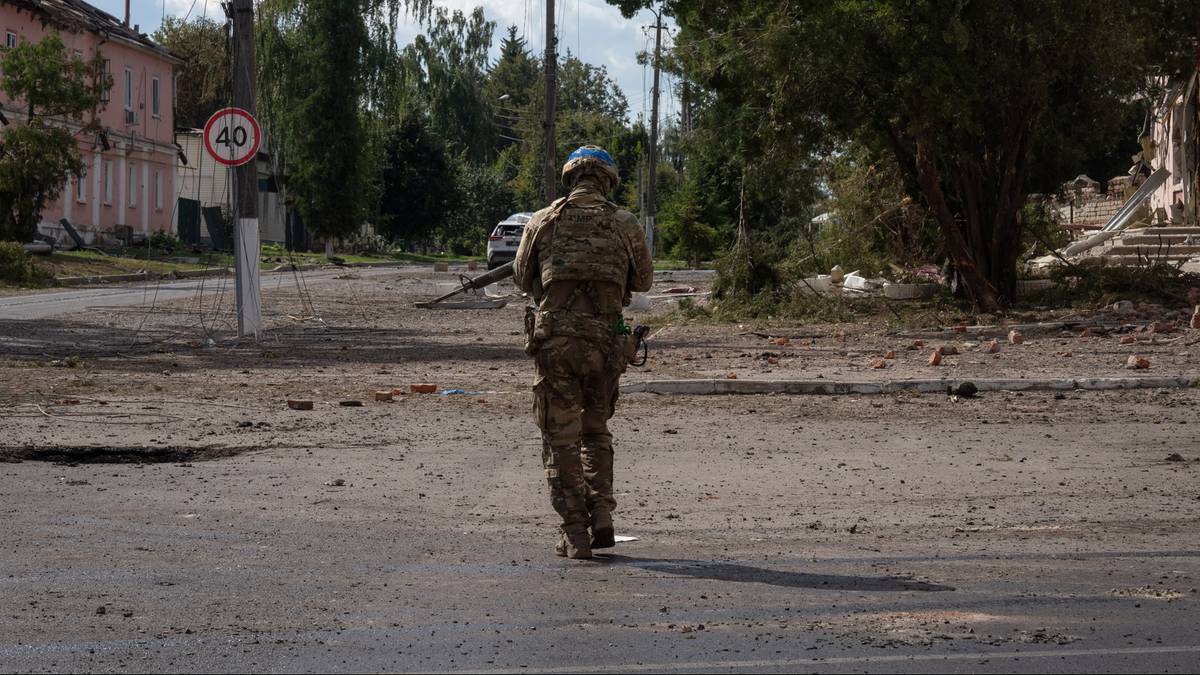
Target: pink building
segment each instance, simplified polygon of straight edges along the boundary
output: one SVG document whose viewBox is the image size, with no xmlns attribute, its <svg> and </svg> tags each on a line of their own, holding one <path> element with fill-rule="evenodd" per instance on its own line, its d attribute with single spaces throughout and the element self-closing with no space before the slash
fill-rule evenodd
<svg viewBox="0 0 1200 675">
<path fill-rule="evenodd" d="M 88 241 L 109 239 L 125 225 L 135 237 L 170 229 L 175 202 L 174 177 L 177 149 L 174 140 L 174 68 L 184 62 L 127 23 L 79 0 L 0 0 L 0 31 L 7 47 L 24 40 L 36 43 L 49 31 L 57 31 L 66 45 L 78 58 L 90 59 L 99 51 L 114 82 L 98 116 L 103 134 L 76 133 L 88 172 L 80 179 L 71 177 L 60 201 L 47 207 L 42 216 L 42 233 L 66 239 L 58 220 L 66 217 Z M 23 122 L 23 112 L 0 92 L 0 105 L 11 123 Z"/>
</svg>

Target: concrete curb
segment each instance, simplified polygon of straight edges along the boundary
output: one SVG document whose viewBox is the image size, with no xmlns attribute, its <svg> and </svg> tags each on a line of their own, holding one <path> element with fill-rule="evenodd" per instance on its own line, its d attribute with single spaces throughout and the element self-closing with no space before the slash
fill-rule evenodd
<svg viewBox="0 0 1200 675">
<path fill-rule="evenodd" d="M 864 395 L 890 394 L 903 391 L 923 393 L 945 393 L 948 387 L 955 388 L 961 383 L 972 382 L 979 391 L 1041 391 L 1084 390 L 1092 391 L 1126 389 L 1165 388 L 1188 388 L 1200 385 L 1200 375 L 1144 377 L 1110 377 L 1059 379 L 921 379 L 876 382 L 852 381 L 839 382 L 820 380 L 782 380 L 778 381 L 713 379 L 654 380 L 621 385 L 621 394 L 648 393 L 663 395 L 732 395 L 736 394 L 837 395 L 855 394 Z"/>
<path fill-rule="evenodd" d="M 60 286 L 69 287 L 145 281 L 201 278 L 219 276 L 223 276 L 233 273 L 227 268 L 212 268 L 204 270 L 179 270 L 168 273 L 139 273 L 116 275 L 105 275 L 74 277 L 59 277 L 54 280 Z"/>
</svg>

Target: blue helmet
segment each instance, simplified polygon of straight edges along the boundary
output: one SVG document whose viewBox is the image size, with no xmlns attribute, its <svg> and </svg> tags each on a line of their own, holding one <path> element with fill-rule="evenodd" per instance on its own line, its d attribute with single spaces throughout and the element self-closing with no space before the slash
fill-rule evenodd
<svg viewBox="0 0 1200 675">
<path fill-rule="evenodd" d="M 561 175 L 563 184 L 569 187 L 581 176 L 587 173 L 596 173 L 607 178 L 610 182 L 609 191 L 619 183 L 618 165 L 604 149 L 593 145 L 585 145 L 572 152 L 563 167 Z"/>
</svg>

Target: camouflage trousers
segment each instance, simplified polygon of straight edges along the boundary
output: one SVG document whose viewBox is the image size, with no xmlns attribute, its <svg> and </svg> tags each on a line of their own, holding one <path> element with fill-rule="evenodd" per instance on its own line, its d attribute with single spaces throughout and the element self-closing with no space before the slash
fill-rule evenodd
<svg viewBox="0 0 1200 675">
<path fill-rule="evenodd" d="M 542 343 L 535 356 L 534 413 L 542 435 L 543 447 L 542 457 L 553 507 L 562 519 L 562 532 L 583 533 L 590 525 L 592 512 L 600 508 L 611 513 L 617 507 L 613 494 L 613 458 L 612 437 L 607 424 L 614 412 L 620 376 L 624 369 L 624 354 L 615 342 L 608 348 L 578 337 L 552 337 Z"/>
</svg>

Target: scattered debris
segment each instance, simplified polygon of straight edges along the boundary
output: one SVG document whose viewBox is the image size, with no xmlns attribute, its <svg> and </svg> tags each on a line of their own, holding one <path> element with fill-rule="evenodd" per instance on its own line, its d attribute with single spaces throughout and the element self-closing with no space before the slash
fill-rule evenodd
<svg viewBox="0 0 1200 675">
<path fill-rule="evenodd" d="M 1022 344 L 1024 341 L 1024 335 L 1020 332 L 1014 329 L 1009 332 L 1008 337 L 1009 343 L 1015 345 Z"/>
<path fill-rule="evenodd" d="M 928 364 L 932 366 L 937 366 L 941 365 L 942 361 L 942 353 L 936 349 L 929 357 Z"/>
<path fill-rule="evenodd" d="M 666 289 L 661 292 L 664 294 L 693 294 L 697 292 L 697 289 L 694 287 L 671 287 L 673 288 Z"/>
<path fill-rule="evenodd" d="M 416 303 L 416 307 L 424 309 L 464 309 L 468 310 L 489 309 L 499 309 L 504 308 L 507 304 L 507 299 L 469 299 L 458 301 L 444 301 L 424 302 Z"/>
<path fill-rule="evenodd" d="M 888 367 L 887 361 L 883 358 L 875 358 L 871 363 L 871 368 L 876 369 L 883 369 Z"/>
<path fill-rule="evenodd" d="M 1195 329 L 1200 329 L 1200 305 L 1197 305 L 1190 320 L 1190 328 Z"/>
<path fill-rule="evenodd" d="M 945 356 L 951 356 L 958 355 L 959 351 L 957 347 L 953 345 L 940 345 L 934 349 L 939 354 Z"/>
<path fill-rule="evenodd" d="M 1000 346 L 997 340 L 994 339 L 980 345 L 980 349 L 983 353 L 992 354 L 998 354 L 1001 350 Z"/>
<path fill-rule="evenodd" d="M 738 379 L 738 375 L 734 372 L 729 372 L 731 373 L 727 373 L 726 378 L 731 380 Z"/>
<path fill-rule="evenodd" d="M 896 359 L 896 352 L 893 350 L 889 350 L 884 352 L 883 357 L 885 359 L 892 360 Z"/>
<path fill-rule="evenodd" d="M 1165 458 L 1165 461 L 1170 462 L 1182 462 L 1186 461 L 1180 453 L 1172 453 Z"/>
<path fill-rule="evenodd" d="M 1150 361 L 1138 355 L 1131 355 L 1128 359 L 1125 367 L 1128 369 L 1147 369 L 1151 366 Z"/>
<path fill-rule="evenodd" d="M 290 409 L 306 411 L 307 410 L 313 410 L 314 404 L 312 400 L 302 400 L 288 399 L 287 404 Z"/>
<path fill-rule="evenodd" d="M 974 398 L 978 392 L 978 388 L 973 382 L 964 382 L 959 384 L 957 388 L 954 390 L 954 394 L 963 398 Z"/>
<path fill-rule="evenodd" d="M 1120 344 L 1124 345 L 1131 344 L 1135 344 L 1137 341 L 1136 337 L 1131 335 L 1127 335 L 1120 338 Z"/>
<path fill-rule="evenodd" d="M 438 390 L 436 384 L 428 383 L 414 383 L 409 385 L 411 393 L 428 394 L 434 393 Z"/>
<path fill-rule="evenodd" d="M 790 341 L 788 337 L 781 337 L 773 339 L 773 342 L 778 346 L 787 346 Z"/>
<path fill-rule="evenodd" d="M 1113 589 L 1109 592 L 1114 595 L 1122 597 L 1148 599 L 1164 600 L 1170 602 L 1185 597 L 1183 593 L 1174 589 L 1164 588 L 1157 588 L 1149 586 L 1142 586 L 1142 587 L 1119 589 Z"/>
<path fill-rule="evenodd" d="M 334 487 L 338 487 L 345 486 L 346 482 L 344 479 L 333 479 L 324 483 L 325 486 Z"/>
<path fill-rule="evenodd" d="M 628 536 L 618 535 L 614 537 L 615 543 L 623 543 L 637 541 L 640 539 L 634 536 Z"/>
<path fill-rule="evenodd" d="M 374 400 L 378 402 L 390 402 L 394 400 L 395 392 L 394 390 L 380 390 L 374 392 Z"/>
<path fill-rule="evenodd" d="M 360 400 L 343 400 L 339 402 L 339 406 L 348 407 L 361 407 L 365 404 Z"/>
</svg>

